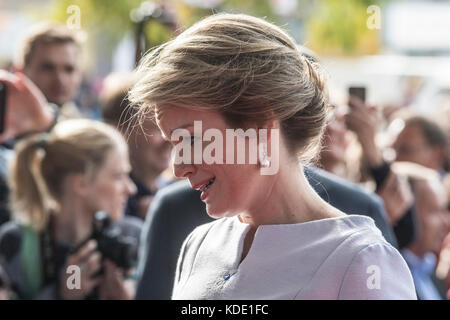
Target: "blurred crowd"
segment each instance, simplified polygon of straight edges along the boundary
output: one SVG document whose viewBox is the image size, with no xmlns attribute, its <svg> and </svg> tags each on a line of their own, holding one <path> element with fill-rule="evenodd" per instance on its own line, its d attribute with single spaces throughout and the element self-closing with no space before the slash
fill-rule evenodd
<svg viewBox="0 0 450 320">
<path fill-rule="evenodd" d="M 6 87 L 6 105 L 0 152 L 0 299 L 169 299 L 175 273 L 175 263 L 184 237 L 198 224 L 209 221 L 198 195 L 194 205 L 183 188 L 185 183 L 174 178 L 170 169 L 171 146 L 162 136 L 153 120 L 136 118 L 134 109 L 127 99 L 127 93 L 136 81 L 133 73 L 113 73 L 104 78 L 98 98 L 101 105 L 101 118 L 94 112 L 87 116 L 77 96 L 82 85 L 81 56 L 83 44 L 75 32 L 62 25 L 47 23 L 33 26 L 23 41 L 21 52 L 10 70 L 0 70 L 0 80 Z M 322 151 L 312 170 L 339 184 L 339 188 L 356 188 L 381 203 L 377 216 L 372 216 L 388 241 L 401 252 L 410 269 L 419 299 L 450 299 L 450 112 L 430 105 L 430 114 L 417 114 L 407 105 L 387 110 L 367 103 L 361 96 L 348 95 L 347 101 L 333 101 L 334 93 L 330 92 L 333 114 L 326 130 Z M 339 198 L 350 211 L 361 195 L 357 193 L 355 198 Z M 299 46 L 308 58 L 321 62 L 313 53 Z M 333 198 L 333 190 L 326 189 L 325 200 Z"/>
</svg>

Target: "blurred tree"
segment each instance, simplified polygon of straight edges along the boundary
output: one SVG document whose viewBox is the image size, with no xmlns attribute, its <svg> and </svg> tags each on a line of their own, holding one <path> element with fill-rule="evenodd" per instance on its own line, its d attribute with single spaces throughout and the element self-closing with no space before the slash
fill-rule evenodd
<svg viewBox="0 0 450 320">
<path fill-rule="evenodd" d="M 277 22 L 277 17 L 273 12 L 270 2 L 272 0 L 234 0 L 212 1 L 207 1 L 202 3 L 202 1 L 180 0 L 176 2 L 177 9 L 176 11 L 181 23 L 186 27 L 188 27 L 203 18 L 214 13 L 222 12 L 235 13 L 243 13 L 259 17 L 263 17 L 272 22 Z M 204 4 L 210 2 L 217 4 L 214 6 L 209 6 Z M 198 3 L 198 6 L 193 4 Z"/>
<path fill-rule="evenodd" d="M 72 14 L 67 9 L 74 5 L 79 7 L 81 27 L 88 35 L 87 50 L 90 53 L 87 62 L 87 68 L 93 70 L 89 67 L 101 63 L 106 64 L 103 68 L 103 73 L 107 72 L 114 49 L 127 33 L 131 32 L 135 33 L 136 25 L 130 20 L 130 12 L 140 6 L 143 0 L 122 0 L 118 1 L 96 0 L 51 0 L 47 16 L 43 17 L 41 8 L 35 10 L 39 15 L 39 20 L 46 19 L 66 23 Z M 146 26 L 145 32 L 152 46 L 160 44 L 167 41 L 172 35 L 170 30 L 156 21 L 150 21 Z M 176 1 L 150 1 L 159 4 L 170 5 Z"/>
<path fill-rule="evenodd" d="M 379 30 L 372 30 L 367 27 L 366 23 L 369 16 L 366 9 L 371 5 L 378 5 L 389 0 L 297 0 L 296 9 L 284 16 L 277 16 L 274 12 L 274 6 L 277 0 L 210 0 L 206 1 L 198 0 L 152 0 L 153 3 L 162 4 L 172 10 L 177 19 L 181 29 L 188 27 L 204 17 L 217 12 L 244 13 L 265 18 L 269 21 L 281 25 L 290 32 L 294 37 L 322 55 L 375 54 L 379 49 Z M 81 27 L 88 35 L 87 50 L 90 54 L 87 63 L 88 69 L 93 70 L 101 69 L 101 75 L 108 71 L 109 65 L 114 48 L 125 35 L 136 30 L 136 25 L 130 20 L 130 12 L 141 5 L 144 0 L 122 0 L 118 1 L 96 0 L 50 0 L 48 10 L 35 9 L 35 14 L 39 20 L 46 19 L 54 20 L 66 23 L 72 14 L 67 11 L 69 7 L 75 5 L 79 7 Z M 153 20 L 146 24 L 145 32 L 151 47 L 165 42 L 173 36 L 173 31 L 157 21 Z M 41 12 L 48 12 L 45 17 Z M 209 7 L 204 3 L 212 3 Z"/>
<path fill-rule="evenodd" d="M 307 33 L 306 44 L 321 55 L 347 55 L 374 54 L 378 52 L 380 48 L 380 29 L 369 29 L 367 26 L 367 20 L 373 15 L 367 12 L 367 8 L 372 5 L 376 5 L 380 6 L 387 1 L 379 0 L 347 0 L 343 1 L 335 0 L 317 0 L 311 14 L 306 23 Z"/>
</svg>

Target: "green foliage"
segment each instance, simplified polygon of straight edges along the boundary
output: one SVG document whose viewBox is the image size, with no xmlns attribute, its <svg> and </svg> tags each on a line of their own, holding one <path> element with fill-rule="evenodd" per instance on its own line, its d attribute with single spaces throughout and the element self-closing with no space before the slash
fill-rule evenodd
<svg viewBox="0 0 450 320">
<path fill-rule="evenodd" d="M 190 6 L 186 4 L 183 1 L 179 0 L 176 3 L 176 11 L 181 23 L 184 27 L 188 27 L 205 17 L 212 14 L 220 12 L 237 13 L 243 13 L 259 17 L 263 17 L 272 22 L 276 22 L 277 18 L 273 13 L 270 3 L 270 0 L 225 0 L 217 7 L 213 9 L 208 9 Z"/>
<path fill-rule="evenodd" d="M 258 17 L 266 17 L 268 21 L 275 22 L 277 21 L 277 17 L 274 14 L 269 0 L 245 0 L 247 1 L 239 0 L 226 0 L 222 6 L 227 12 L 239 13 L 243 13 L 251 15 Z"/>
<path fill-rule="evenodd" d="M 140 0 L 122 0 L 118 1 L 96 0 L 53 0 L 50 9 L 49 15 L 51 19 L 63 22 L 67 20 L 70 14 L 67 12 L 67 8 L 72 5 L 76 5 L 80 8 L 81 16 L 81 27 L 86 30 L 107 29 L 108 36 L 115 38 L 121 38 L 125 32 L 131 28 L 132 24 L 130 20 L 130 11 L 134 8 L 138 7 L 142 1 Z"/>
<path fill-rule="evenodd" d="M 370 5 L 381 5 L 385 1 L 363 0 L 318 0 L 317 6 L 308 20 L 307 27 L 307 42 L 309 46 L 320 54 L 334 55 L 351 54 L 371 54 L 376 53 L 379 49 L 379 30 L 373 29 L 369 29 L 366 24 L 368 18 L 367 9 Z"/>
<path fill-rule="evenodd" d="M 130 19 L 130 12 L 140 6 L 143 0 L 52 0 L 48 13 L 48 19 L 65 23 L 72 14 L 66 11 L 72 5 L 76 5 L 80 8 L 81 18 L 81 28 L 87 33 L 88 37 L 87 50 L 95 55 L 90 54 L 90 61 L 86 62 L 92 66 L 96 63 L 94 57 L 109 60 L 115 47 L 128 32 L 135 32 L 136 26 Z M 163 43 L 169 40 L 172 35 L 170 30 L 163 26 L 158 21 L 152 21 L 146 24 L 145 32 L 148 39 L 148 43 L 153 46 Z"/>
<path fill-rule="evenodd" d="M 294 21 L 300 21 L 305 24 L 306 34 L 305 44 L 320 54 L 333 55 L 364 54 L 377 52 L 379 48 L 379 31 L 367 29 L 366 23 L 368 16 L 366 10 L 369 5 L 381 5 L 390 0 L 298 0 L 298 9 L 287 18 L 277 17 L 273 12 L 270 0 L 225 0 L 216 9 L 206 9 L 189 6 L 182 0 L 154 1 L 162 3 L 173 9 L 181 28 L 187 28 L 202 18 L 216 12 L 244 13 L 264 18 L 278 25 L 287 22 L 286 27 L 295 27 Z M 87 32 L 89 37 L 89 50 L 95 51 L 97 56 L 109 59 L 108 55 L 128 31 L 134 31 L 135 27 L 130 19 L 130 10 L 139 7 L 143 0 L 52 0 L 49 4 L 48 10 L 39 9 L 39 20 L 47 19 L 59 21 L 65 23 L 71 14 L 66 11 L 70 5 L 77 5 L 81 10 L 81 28 Z M 165 42 L 173 36 L 172 31 L 156 21 L 152 21 L 147 24 L 145 31 L 151 47 Z M 47 16 L 42 16 L 42 12 L 47 12 Z"/>
</svg>

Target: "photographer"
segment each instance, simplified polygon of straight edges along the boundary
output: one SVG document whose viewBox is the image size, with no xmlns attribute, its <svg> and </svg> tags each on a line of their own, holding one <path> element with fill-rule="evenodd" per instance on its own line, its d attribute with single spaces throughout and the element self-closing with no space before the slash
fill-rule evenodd
<svg viewBox="0 0 450 320">
<path fill-rule="evenodd" d="M 106 241 L 98 235 L 94 237 L 94 215 L 100 211 L 108 212 L 113 223 L 121 220 L 126 201 L 135 191 L 135 187 L 128 177 L 130 168 L 126 143 L 120 134 L 109 126 L 96 121 L 79 119 L 60 122 L 54 127 L 50 134 L 42 134 L 29 137 L 17 144 L 11 175 L 12 209 L 16 222 L 5 223 L 0 229 L 0 261 L 11 282 L 11 288 L 22 299 L 130 299 L 134 295 L 131 281 L 125 280 L 132 268 L 119 266 L 116 261 L 111 261 L 114 254 L 123 249 L 122 243 L 111 238 Z M 136 230 L 137 226 L 121 222 L 122 237 L 128 236 L 136 240 L 140 230 Z M 70 266 L 78 266 L 80 271 L 80 288 L 73 288 L 68 285 L 71 277 Z"/>
</svg>

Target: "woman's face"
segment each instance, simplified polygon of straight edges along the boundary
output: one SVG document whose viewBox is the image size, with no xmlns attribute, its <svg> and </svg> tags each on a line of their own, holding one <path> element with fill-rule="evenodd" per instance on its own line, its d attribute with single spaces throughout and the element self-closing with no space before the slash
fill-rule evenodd
<svg viewBox="0 0 450 320">
<path fill-rule="evenodd" d="M 129 197 L 136 192 L 136 187 L 129 177 L 130 167 L 127 150 L 123 148 L 116 148 L 108 153 L 103 164 L 97 171 L 93 180 L 91 180 L 86 193 L 86 203 L 90 211 L 94 213 L 98 211 L 104 211 L 108 212 L 111 218 L 115 223 L 123 217 L 123 213 Z"/>
<path fill-rule="evenodd" d="M 201 141 L 204 132 L 209 129 L 217 129 L 223 137 L 223 164 L 207 164 L 202 156 L 201 164 L 196 164 L 193 160 L 188 163 L 174 164 L 173 169 L 176 177 L 189 179 L 191 186 L 198 190 L 203 189 L 208 183 L 212 182 L 206 190 L 202 192 L 200 198 L 205 202 L 208 214 L 213 218 L 230 217 L 248 210 L 254 209 L 263 202 L 264 194 L 260 191 L 264 190 L 264 176 L 261 176 L 259 163 L 249 165 L 248 156 L 248 138 L 245 139 L 246 148 L 245 164 L 237 164 L 235 160 L 232 164 L 226 163 L 226 150 L 229 150 L 230 144 L 234 145 L 235 153 L 237 149 L 235 139 L 227 144 L 226 129 L 232 129 L 225 121 L 222 115 L 216 112 L 200 111 L 173 106 L 163 106 L 163 108 L 156 108 L 157 123 L 165 139 L 171 140 L 172 132 L 177 129 L 185 129 L 189 140 L 194 139 L 201 142 L 203 150 L 212 142 Z M 194 129 L 194 121 L 201 121 L 201 137 L 196 136 Z M 175 147 L 184 141 L 180 139 L 169 142 Z M 195 149 L 189 143 L 193 156 Z"/>
</svg>

